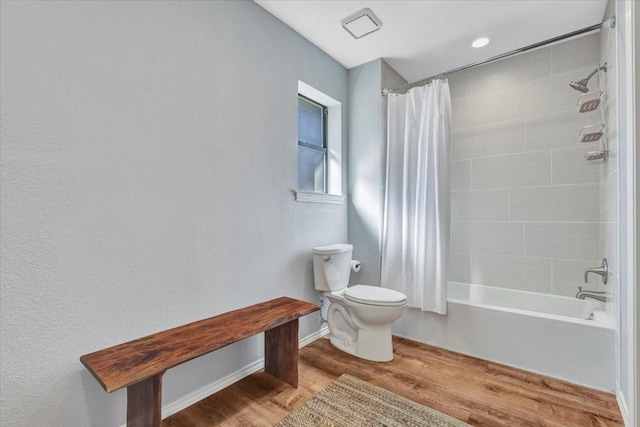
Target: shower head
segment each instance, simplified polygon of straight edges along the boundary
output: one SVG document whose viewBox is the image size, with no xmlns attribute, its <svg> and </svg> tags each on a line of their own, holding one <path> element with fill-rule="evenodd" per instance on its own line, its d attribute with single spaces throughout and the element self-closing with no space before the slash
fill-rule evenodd
<svg viewBox="0 0 640 427">
<path fill-rule="evenodd" d="M 590 73 L 587 77 L 581 80 L 577 81 L 573 81 L 569 84 L 571 88 L 572 88 L 580 92 L 586 93 L 590 91 L 587 85 L 591 77 L 597 72 L 599 68 L 596 68 L 595 70 Z"/>
<path fill-rule="evenodd" d="M 607 64 L 606 63 L 602 66 L 599 66 L 594 70 L 585 78 L 581 80 L 577 81 L 573 81 L 568 85 L 572 88 L 580 92 L 585 93 L 589 92 L 588 82 L 593 75 L 600 70 L 604 70 L 606 73 L 606 68 Z"/>
<path fill-rule="evenodd" d="M 572 88 L 580 92 L 585 93 L 589 92 L 589 89 L 587 85 L 588 81 L 586 78 L 578 81 L 573 81 L 569 84 L 571 88 Z"/>
</svg>

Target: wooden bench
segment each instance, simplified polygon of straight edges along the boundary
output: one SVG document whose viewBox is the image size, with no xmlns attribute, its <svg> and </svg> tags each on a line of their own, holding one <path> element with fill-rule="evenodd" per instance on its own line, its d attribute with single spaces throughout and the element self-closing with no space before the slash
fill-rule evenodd
<svg viewBox="0 0 640 427">
<path fill-rule="evenodd" d="M 282 297 L 270 301 L 254 305 L 157 333 L 82 356 L 80 360 L 108 393 L 127 386 L 127 427 L 159 427 L 161 423 L 161 399 L 162 375 L 168 369 L 258 333 L 265 332 L 265 372 L 297 388 L 298 378 L 298 318 L 318 310 L 318 305 L 286 297 Z"/>
</svg>

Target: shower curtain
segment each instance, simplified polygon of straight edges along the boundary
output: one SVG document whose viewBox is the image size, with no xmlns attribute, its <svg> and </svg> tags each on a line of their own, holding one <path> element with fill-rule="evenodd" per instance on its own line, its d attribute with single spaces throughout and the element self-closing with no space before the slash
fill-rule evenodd
<svg viewBox="0 0 640 427">
<path fill-rule="evenodd" d="M 413 88 L 406 94 L 388 94 L 388 128 L 386 182 L 382 238 L 381 283 L 383 287 L 400 291 L 407 295 L 409 306 L 446 315 L 446 290 L 448 279 L 449 238 L 450 222 L 450 137 L 451 103 L 448 81 L 435 80 L 426 86 Z"/>
</svg>

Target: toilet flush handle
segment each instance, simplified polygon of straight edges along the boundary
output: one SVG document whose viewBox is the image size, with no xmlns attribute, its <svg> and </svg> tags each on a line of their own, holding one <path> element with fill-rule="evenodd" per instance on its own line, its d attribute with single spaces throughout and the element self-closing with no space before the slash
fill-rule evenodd
<svg viewBox="0 0 640 427">
<path fill-rule="evenodd" d="M 330 262 L 333 261 L 333 256 L 329 256 L 323 260 L 326 262 Z"/>
</svg>

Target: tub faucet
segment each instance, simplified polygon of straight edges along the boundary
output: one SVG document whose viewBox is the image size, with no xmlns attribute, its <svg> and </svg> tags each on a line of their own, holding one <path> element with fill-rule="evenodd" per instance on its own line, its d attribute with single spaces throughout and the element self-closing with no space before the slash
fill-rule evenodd
<svg viewBox="0 0 640 427">
<path fill-rule="evenodd" d="M 584 274 L 584 282 L 587 283 L 588 281 L 588 273 L 594 273 L 602 276 L 602 283 L 606 285 L 608 277 L 608 266 L 607 259 L 603 257 L 602 265 L 598 267 L 590 268 L 585 269 Z"/>
<path fill-rule="evenodd" d="M 603 302 L 607 303 L 606 292 L 602 292 L 592 291 L 587 290 L 583 291 L 581 286 L 579 287 L 579 291 L 576 295 L 576 298 L 579 299 L 583 300 L 586 298 L 590 298 Z"/>
</svg>

